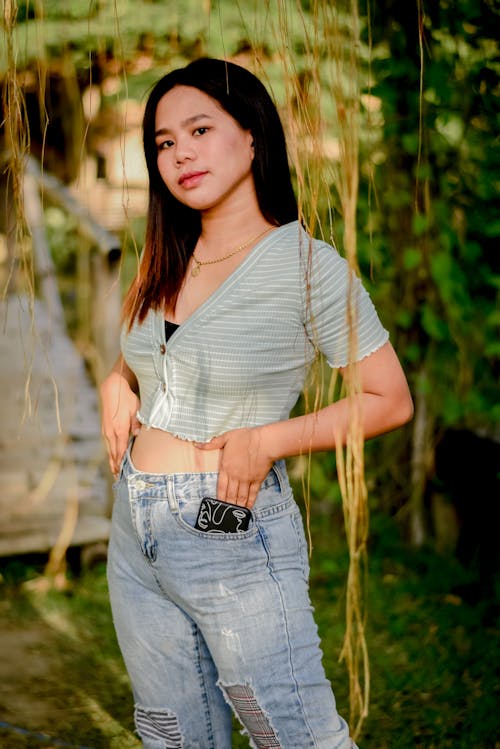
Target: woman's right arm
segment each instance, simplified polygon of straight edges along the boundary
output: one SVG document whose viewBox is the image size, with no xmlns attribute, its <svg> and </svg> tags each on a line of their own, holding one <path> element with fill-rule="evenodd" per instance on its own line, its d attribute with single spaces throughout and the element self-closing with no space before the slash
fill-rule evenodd
<svg viewBox="0 0 500 749">
<path fill-rule="evenodd" d="M 102 383 L 100 387 L 102 427 L 102 432 L 106 442 L 110 468 L 114 476 L 118 474 L 123 456 L 127 448 L 130 435 L 136 435 L 140 431 L 141 425 L 136 416 L 140 403 L 138 396 L 138 384 L 134 374 L 120 356 L 110 373 Z"/>
</svg>

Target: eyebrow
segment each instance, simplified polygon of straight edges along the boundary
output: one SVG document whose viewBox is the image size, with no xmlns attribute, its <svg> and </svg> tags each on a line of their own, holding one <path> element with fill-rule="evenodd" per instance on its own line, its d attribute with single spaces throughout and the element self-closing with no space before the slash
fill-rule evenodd
<svg viewBox="0 0 500 749">
<path fill-rule="evenodd" d="M 181 127 L 185 127 L 191 125 L 200 120 L 205 119 L 213 119 L 211 116 L 203 113 L 201 113 L 192 116 L 186 119 L 181 122 Z M 166 134 L 171 132 L 169 128 L 161 128 L 155 131 L 155 137 Z"/>
</svg>

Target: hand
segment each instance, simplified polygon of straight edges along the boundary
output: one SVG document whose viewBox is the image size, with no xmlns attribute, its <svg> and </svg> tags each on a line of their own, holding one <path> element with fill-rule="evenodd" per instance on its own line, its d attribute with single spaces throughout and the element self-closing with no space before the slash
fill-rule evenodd
<svg viewBox="0 0 500 749">
<path fill-rule="evenodd" d="M 141 425 L 137 418 L 136 414 L 140 404 L 139 398 L 132 390 L 126 378 L 114 370 L 103 382 L 100 389 L 102 408 L 102 432 L 106 442 L 110 468 L 113 475 L 117 476 L 127 446 L 130 435 L 138 435 Z"/>
<path fill-rule="evenodd" d="M 274 461 L 266 449 L 260 428 L 244 428 L 229 431 L 205 443 L 195 443 L 198 448 L 206 450 L 221 450 L 217 491 L 218 499 L 250 508 L 254 505 L 258 492 Z"/>
</svg>

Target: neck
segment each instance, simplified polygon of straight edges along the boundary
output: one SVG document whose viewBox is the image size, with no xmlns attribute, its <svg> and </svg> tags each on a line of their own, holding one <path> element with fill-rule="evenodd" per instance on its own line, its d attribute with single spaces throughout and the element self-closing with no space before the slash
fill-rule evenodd
<svg viewBox="0 0 500 749">
<path fill-rule="evenodd" d="M 223 248 L 229 250 L 234 246 L 238 245 L 272 225 L 262 214 L 257 204 L 246 204 L 242 203 L 228 208 L 224 206 L 224 210 L 202 212 L 202 228 L 200 238 L 200 242 L 206 252 L 213 248 L 215 254 L 219 254 Z"/>
</svg>

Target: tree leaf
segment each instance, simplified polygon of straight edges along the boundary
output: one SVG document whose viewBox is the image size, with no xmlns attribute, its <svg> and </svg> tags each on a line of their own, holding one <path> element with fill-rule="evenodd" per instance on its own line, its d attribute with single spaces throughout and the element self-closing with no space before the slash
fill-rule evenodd
<svg viewBox="0 0 500 749">
<path fill-rule="evenodd" d="M 403 257 L 403 267 L 407 270 L 412 270 L 416 268 L 421 263 L 422 255 L 421 250 L 415 247 L 411 247 L 404 250 Z"/>
<path fill-rule="evenodd" d="M 445 321 L 438 317 L 429 304 L 425 304 L 423 308 L 421 317 L 422 323 L 422 327 L 429 336 L 431 338 L 435 340 L 442 341 L 449 337 L 449 333 L 448 326 Z"/>
</svg>

